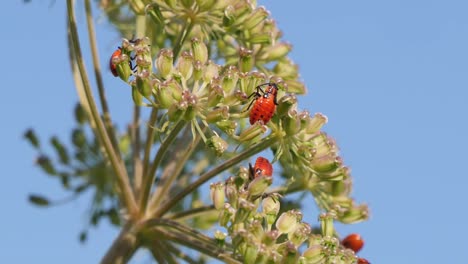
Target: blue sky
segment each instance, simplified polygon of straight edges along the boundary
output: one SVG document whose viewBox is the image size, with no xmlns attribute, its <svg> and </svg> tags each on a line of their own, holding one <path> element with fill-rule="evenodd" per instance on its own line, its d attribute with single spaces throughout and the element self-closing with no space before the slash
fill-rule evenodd
<svg viewBox="0 0 468 264">
<path fill-rule="evenodd" d="M 295 47 L 290 57 L 299 65 L 302 78 L 309 88 L 308 94 L 300 99 L 300 105 L 311 112 L 322 112 L 330 118 L 325 130 L 337 140 L 345 163 L 351 167 L 354 181 L 354 196 L 359 201 L 368 203 L 372 209 L 370 221 L 350 226 L 338 226 L 340 233 L 360 232 L 367 242 L 360 255 L 377 264 L 410 263 L 461 263 L 467 261 L 465 250 L 468 231 L 464 221 L 468 215 L 463 195 L 468 185 L 468 174 L 463 168 L 468 147 L 468 47 L 468 2 L 454 0 L 372 1 L 356 0 L 352 1 L 304 1 L 300 4 L 289 1 L 261 1 L 270 11 L 284 33 L 284 38 Z M 33 164 L 36 152 L 21 138 L 25 129 L 35 127 L 43 140 L 54 134 L 66 137 L 73 124 L 71 112 L 77 99 L 72 81 L 67 55 L 64 0 L 49 6 L 50 1 L 33 1 L 27 5 L 19 1 L 6 1 L 0 12 L 0 47 L 4 60 L 2 64 L 3 80 L 0 113 L 2 122 L 0 161 L 3 169 L 3 183 L 0 187 L 2 214 L 0 221 L 0 258 L 7 263 L 97 263 L 118 232 L 105 223 L 90 232 L 87 244 L 81 246 L 77 239 L 78 232 L 86 225 L 87 199 L 81 199 L 62 206 L 44 210 L 29 206 L 26 195 L 31 192 L 46 193 L 57 199 L 65 195 L 56 181 L 42 174 Z M 131 114 L 118 105 L 129 100 L 127 90 L 108 73 L 104 84 L 117 89 L 107 92 L 115 115 L 127 120 Z M 101 16 L 98 20 L 98 36 L 100 55 L 104 62 L 119 42 L 119 37 Z M 78 11 L 79 24 L 84 25 L 84 11 Z M 316 215 L 306 215 L 313 224 Z M 137 255 L 136 264 L 142 258 Z"/>
</svg>

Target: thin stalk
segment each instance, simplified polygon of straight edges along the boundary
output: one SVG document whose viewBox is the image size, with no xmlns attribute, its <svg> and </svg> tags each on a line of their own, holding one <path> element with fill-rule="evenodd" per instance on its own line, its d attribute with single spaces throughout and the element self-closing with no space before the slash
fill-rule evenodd
<svg viewBox="0 0 468 264">
<path fill-rule="evenodd" d="M 156 154 L 151 167 L 148 173 L 144 175 L 142 186 L 142 191 L 140 199 L 140 213 L 145 213 L 148 202 L 148 199 L 150 192 L 153 181 L 154 182 L 156 171 L 159 165 L 166 153 L 169 147 L 173 142 L 176 138 L 179 133 L 186 124 L 186 121 L 181 120 L 177 123 L 164 141 L 160 146 L 159 150 Z"/>
<path fill-rule="evenodd" d="M 220 173 L 229 168 L 257 153 L 269 147 L 277 142 L 277 138 L 273 136 L 268 139 L 266 139 L 250 148 L 242 152 L 209 171 L 202 175 L 194 182 L 185 188 L 181 191 L 174 197 L 167 201 L 154 215 L 155 217 L 159 217 L 163 215 L 186 196 L 189 194 L 201 185 Z"/>
<path fill-rule="evenodd" d="M 139 189 L 141 185 L 142 175 L 142 165 L 140 155 L 140 124 L 140 120 L 141 108 L 135 104 L 133 112 L 133 120 L 131 126 L 131 134 L 130 132 L 132 143 L 132 153 L 133 159 L 134 175 L 133 180 L 134 178 L 134 192 L 136 197 L 138 197 Z"/>
<path fill-rule="evenodd" d="M 119 195 L 120 195 L 120 199 L 130 215 L 136 215 L 137 209 L 133 194 L 125 167 L 123 163 L 116 154 L 106 129 L 100 117 L 91 89 L 88 77 L 86 72 L 79 42 L 78 31 L 77 31 L 75 15 L 73 6 L 74 2 L 73 0 L 67 0 L 67 4 L 68 22 L 73 50 L 75 54 L 77 65 L 83 81 L 83 87 L 90 110 L 90 116 L 93 120 L 95 122 L 97 131 L 96 136 L 104 147 L 107 156 L 115 172 L 117 184 L 120 190 Z"/>
<path fill-rule="evenodd" d="M 151 148 L 153 145 L 154 141 L 155 129 L 154 127 L 157 119 L 158 113 L 158 109 L 156 108 L 152 108 L 149 121 L 148 122 L 147 127 L 146 140 L 144 153 L 143 166 L 143 175 L 146 175 L 149 165 L 149 158 L 151 153 Z"/>
<path fill-rule="evenodd" d="M 157 241 L 159 242 L 158 245 L 160 248 L 165 260 L 166 260 L 168 264 L 176 264 L 178 263 L 173 255 L 173 253 L 167 246 L 167 242 L 161 240 Z"/>
<path fill-rule="evenodd" d="M 160 240 L 156 240 L 151 242 L 151 247 L 150 245 L 149 249 L 153 257 L 157 262 L 157 263 L 162 264 L 167 263 L 162 255 L 160 244 Z"/>
<path fill-rule="evenodd" d="M 166 242 L 165 244 L 168 249 L 177 257 L 181 259 L 190 264 L 199 264 L 199 262 L 189 256 L 173 245 L 169 242 Z"/>
<path fill-rule="evenodd" d="M 118 237 L 116 238 L 104 257 L 103 258 L 100 263 L 103 264 L 123 264 L 128 262 L 128 261 L 133 255 L 138 247 L 138 241 L 136 236 L 136 232 L 132 232 L 132 222 L 123 227 Z"/>
<path fill-rule="evenodd" d="M 167 219 L 158 218 L 156 219 L 151 219 L 147 220 L 141 224 L 141 229 L 146 229 L 159 226 L 165 226 L 169 228 L 174 229 L 180 232 L 188 239 L 190 236 L 190 239 L 196 239 L 197 241 L 205 243 L 210 246 L 217 247 L 217 245 L 215 241 L 197 230 L 173 220 Z"/>
<path fill-rule="evenodd" d="M 177 220 L 178 221 L 192 218 L 202 214 L 214 211 L 216 211 L 214 205 L 211 205 L 207 206 L 203 206 L 191 209 L 184 211 L 178 212 L 168 216 L 169 219 Z"/>
<path fill-rule="evenodd" d="M 238 264 L 243 263 L 231 257 L 229 253 L 226 252 L 218 247 L 208 247 L 204 245 L 198 241 L 192 239 L 188 239 L 184 236 L 182 234 L 178 234 L 174 232 L 169 232 L 162 230 L 157 230 L 157 233 L 167 239 L 179 244 L 196 250 L 208 256 L 225 261 L 227 263 Z"/>
<path fill-rule="evenodd" d="M 173 61 L 176 62 L 184 43 L 185 43 L 187 37 L 191 32 L 194 26 L 195 25 L 193 20 L 191 19 L 190 18 L 190 23 L 185 22 L 182 30 L 181 33 L 176 41 L 173 49 L 173 53 L 174 57 L 173 56 Z"/>
<path fill-rule="evenodd" d="M 200 141 L 200 137 L 197 136 L 195 140 L 191 142 L 191 144 L 184 151 L 178 148 L 176 149 L 180 150 L 175 153 L 173 162 L 174 166 L 173 170 L 169 174 L 165 174 L 161 177 L 161 181 L 162 185 L 161 188 L 157 188 L 152 197 L 150 205 L 151 210 L 156 208 L 169 191 L 174 182 L 178 177 L 184 168 L 184 166 L 191 155 Z M 180 146 L 186 145 L 185 141 L 180 140 Z M 170 165 L 166 166 L 169 167 Z"/>
<path fill-rule="evenodd" d="M 100 102 L 105 126 L 115 151 L 118 157 L 121 158 L 120 150 L 118 144 L 115 133 L 112 120 L 108 106 L 106 98 L 104 86 L 102 78 L 102 74 L 100 63 L 99 55 L 97 49 L 97 42 L 95 32 L 94 24 L 92 14 L 92 10 L 90 0 L 85 0 L 86 19 L 88 28 L 88 37 L 90 42 L 91 52 L 93 63 L 95 76 L 98 92 Z"/>
</svg>

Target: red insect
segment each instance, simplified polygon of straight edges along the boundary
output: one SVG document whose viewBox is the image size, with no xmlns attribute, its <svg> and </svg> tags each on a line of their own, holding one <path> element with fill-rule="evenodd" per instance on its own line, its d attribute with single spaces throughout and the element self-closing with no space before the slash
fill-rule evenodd
<svg viewBox="0 0 468 264">
<path fill-rule="evenodd" d="M 358 258 L 357 263 L 358 264 L 369 264 L 371 263 L 367 260 L 363 258 Z"/>
<path fill-rule="evenodd" d="M 278 88 L 275 83 L 266 83 L 260 85 L 256 87 L 256 91 L 249 96 L 254 98 L 248 107 L 247 110 L 254 104 L 250 112 L 250 121 L 249 119 L 251 125 L 255 124 L 257 121 L 262 120 L 264 124 L 267 124 L 272 117 L 276 109 L 277 104 L 277 96 Z M 265 92 L 261 87 L 266 85 Z"/>
<path fill-rule="evenodd" d="M 273 172 L 272 164 L 270 163 L 268 159 L 262 157 L 258 157 L 253 168 L 250 163 L 249 165 L 250 169 L 251 179 L 258 177 L 262 175 L 266 176 L 271 177 Z"/>
<path fill-rule="evenodd" d="M 116 66 L 113 62 L 113 59 L 119 57 L 122 53 L 122 52 L 121 48 L 118 48 L 118 49 L 114 51 L 110 59 L 109 66 L 112 73 L 116 78 L 118 76 L 118 72 L 117 71 Z"/>
<path fill-rule="evenodd" d="M 344 238 L 341 242 L 343 246 L 354 251 L 356 253 L 361 250 L 364 244 L 364 241 L 360 235 L 358 234 L 353 233 Z"/>
</svg>

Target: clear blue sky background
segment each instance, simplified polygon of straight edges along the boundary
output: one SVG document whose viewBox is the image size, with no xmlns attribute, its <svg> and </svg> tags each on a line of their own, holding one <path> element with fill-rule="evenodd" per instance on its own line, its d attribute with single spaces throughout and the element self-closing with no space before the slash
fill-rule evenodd
<svg viewBox="0 0 468 264">
<path fill-rule="evenodd" d="M 302 78 L 309 88 L 307 96 L 300 99 L 300 105 L 312 112 L 323 112 L 330 119 L 324 130 L 337 139 L 346 164 L 353 169 L 355 199 L 370 203 L 372 216 L 368 222 L 346 227 L 338 226 L 341 233 L 360 232 L 367 242 L 360 255 L 378 264 L 411 263 L 467 263 L 466 251 L 468 232 L 465 222 L 468 216 L 465 196 L 468 186 L 468 174 L 465 170 L 468 145 L 468 18 L 468 2 L 460 0 L 394 0 L 388 1 L 342 1 L 263 1 L 284 33 L 284 38 L 295 46 L 291 56 L 300 67 Z M 0 258 L 3 263 L 97 263 L 118 232 L 106 223 L 91 231 L 87 245 L 78 244 L 77 234 L 86 224 L 87 199 L 81 199 L 66 205 L 45 210 L 28 205 L 27 196 L 29 192 L 47 193 L 50 197 L 59 198 L 65 195 L 58 183 L 44 175 L 34 165 L 35 152 L 21 137 L 25 129 L 33 127 L 39 131 L 43 140 L 54 134 L 66 137 L 73 125 L 71 112 L 77 99 L 70 72 L 67 55 L 64 1 L 33 1 L 27 5 L 18 0 L 4 2 L 0 12 L 0 49 L 3 57 L 0 114 L 3 125 L 0 134 L 0 163 L 2 168 L 0 234 Z M 129 101 L 129 94 L 122 84 L 107 73 L 104 84 L 117 87 L 108 93 L 114 115 L 128 120 L 129 112 L 118 105 Z M 119 42 L 119 37 L 102 16 L 97 30 L 101 56 L 104 62 Z M 79 25 L 84 26 L 84 11 L 78 11 Z M 133 262 L 138 263 L 145 258 L 138 255 Z M 315 215 L 306 217 L 314 222 Z"/>
</svg>

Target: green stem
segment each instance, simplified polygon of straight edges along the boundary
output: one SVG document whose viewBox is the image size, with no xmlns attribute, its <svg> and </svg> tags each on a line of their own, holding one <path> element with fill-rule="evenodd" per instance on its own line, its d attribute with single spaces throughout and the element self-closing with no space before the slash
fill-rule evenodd
<svg viewBox="0 0 468 264">
<path fill-rule="evenodd" d="M 166 242 L 165 244 L 169 251 L 173 252 L 174 255 L 181 259 L 190 264 L 199 264 L 199 262 L 189 256 L 180 250 L 176 247 L 171 244 L 170 242 Z"/>
<path fill-rule="evenodd" d="M 148 171 L 148 167 L 150 166 L 149 161 L 152 145 L 153 147 L 155 133 L 155 129 L 154 127 L 157 119 L 158 113 L 158 108 L 152 108 L 149 120 L 147 124 L 147 129 L 145 146 L 143 162 L 143 170 L 142 174 L 136 176 L 141 179 L 139 179 L 140 185 L 137 186 L 137 192 L 136 192 L 138 197 L 141 190 L 141 187 L 142 175 L 146 175 Z"/>
<path fill-rule="evenodd" d="M 86 17 L 88 28 L 88 36 L 90 43 L 92 57 L 97 88 L 103 115 L 104 123 L 115 151 L 120 158 L 121 156 L 112 121 L 106 98 L 104 86 L 102 78 L 102 74 L 99 57 L 97 49 L 97 43 L 96 39 L 91 7 L 90 0 L 86 0 L 85 3 Z"/>
<path fill-rule="evenodd" d="M 166 153 L 169 147 L 173 142 L 176 138 L 179 133 L 186 124 L 188 122 L 182 120 L 177 123 L 164 141 L 160 146 L 159 150 L 156 154 L 151 167 L 148 173 L 144 175 L 142 186 L 142 191 L 140 199 L 140 212 L 145 213 L 148 202 L 148 199 L 150 192 L 153 181 L 154 182 L 156 171 L 159 165 Z"/>
<path fill-rule="evenodd" d="M 165 167 L 169 168 L 173 168 L 167 173 L 163 173 L 161 180 L 162 186 L 156 190 L 152 196 L 150 207 L 151 208 L 150 212 L 155 209 L 161 203 L 161 199 L 165 198 L 171 187 L 173 183 L 177 178 L 180 174 L 184 168 L 184 166 L 191 155 L 200 141 L 200 137 L 198 137 L 185 149 L 180 148 L 182 147 L 177 147 L 174 155 L 174 159 L 170 164 Z M 186 142 L 181 139 L 179 146 L 186 146 Z"/>
<path fill-rule="evenodd" d="M 242 152 L 202 175 L 194 182 L 185 188 L 181 191 L 174 197 L 168 200 L 153 216 L 159 217 L 163 215 L 186 196 L 189 194 L 201 185 L 220 173 L 255 154 L 269 147 L 277 142 L 277 138 L 273 136 L 268 139 L 266 139 L 250 148 Z"/>
<path fill-rule="evenodd" d="M 129 181 L 126 169 L 121 159 L 116 154 L 108 134 L 101 119 L 92 93 L 89 80 L 86 72 L 79 42 L 78 31 L 77 31 L 75 15 L 73 6 L 74 2 L 73 0 L 67 0 L 67 4 L 68 22 L 73 51 L 75 55 L 77 65 L 82 78 L 83 87 L 88 105 L 89 103 L 90 116 L 95 124 L 97 131 L 96 136 L 104 147 L 107 156 L 116 175 L 116 181 L 120 190 L 118 193 L 122 202 L 130 215 L 136 215 L 137 209 L 132 190 Z"/>
<path fill-rule="evenodd" d="M 118 237 L 116 238 L 104 257 L 103 258 L 100 263 L 103 264 L 123 264 L 128 262 L 138 248 L 138 241 L 135 232 L 132 232 L 132 224 L 130 223 L 123 227 Z"/>
<path fill-rule="evenodd" d="M 180 220 L 189 219 L 209 212 L 216 211 L 214 205 L 211 205 L 207 206 L 203 206 L 195 208 L 180 212 L 178 212 L 168 216 L 169 219 L 177 220 L 180 221 Z"/>
<path fill-rule="evenodd" d="M 142 173 L 142 167 L 140 155 L 140 131 L 139 127 L 140 119 L 140 114 L 141 110 L 140 107 L 135 104 L 133 114 L 133 119 L 131 127 L 131 132 L 132 150 L 134 173 L 133 171 L 134 178 L 133 176 L 134 182 L 134 188 L 135 196 L 138 197 L 139 189 L 141 187 Z"/>
<path fill-rule="evenodd" d="M 181 33 L 175 43 L 173 50 L 173 55 L 174 55 L 173 59 L 174 63 L 176 62 L 184 43 L 185 43 L 187 37 L 191 32 L 194 26 L 194 24 L 193 20 L 190 20 L 190 22 L 187 26 L 187 22 L 185 22 L 182 30 Z"/>
</svg>

